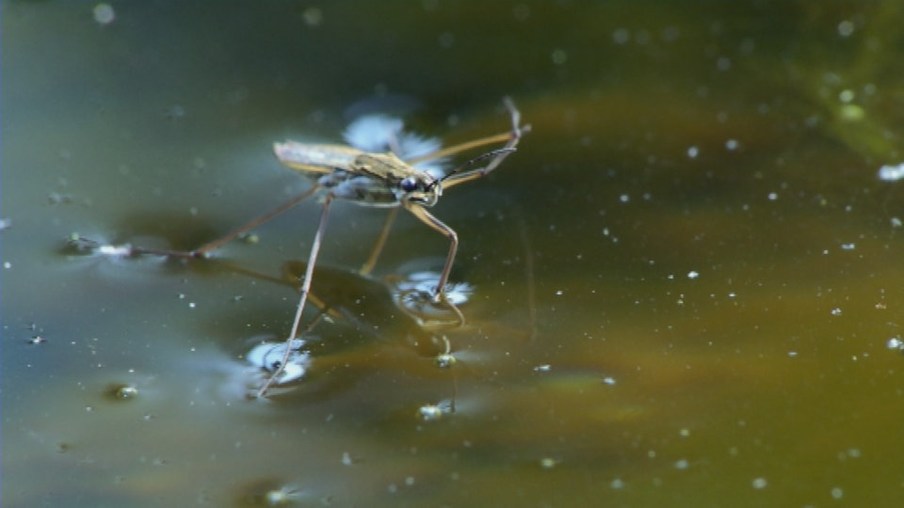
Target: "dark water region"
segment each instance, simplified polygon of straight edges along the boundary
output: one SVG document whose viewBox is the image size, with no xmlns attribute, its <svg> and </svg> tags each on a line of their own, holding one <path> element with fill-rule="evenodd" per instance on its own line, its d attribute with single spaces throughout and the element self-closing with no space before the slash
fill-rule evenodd
<svg viewBox="0 0 904 508">
<path fill-rule="evenodd" d="M 9 0 L 0 4 L 2 43 L 0 257 L 2 348 L 2 501 L 4 506 L 92 506 L 897 506 L 904 498 L 904 363 L 901 310 L 904 304 L 902 153 L 904 78 L 900 2 L 461 2 L 73 2 Z M 335 203 L 312 285 L 316 306 L 330 310 L 293 357 L 299 379 L 277 387 L 265 401 L 245 397 L 268 375 L 250 352 L 263 343 L 276 347 L 289 330 L 320 207 L 313 199 L 204 260 L 185 261 L 81 253 L 66 244 L 73 233 L 106 243 L 191 249 L 308 188 L 310 181 L 278 164 L 271 150 L 274 141 L 339 142 L 346 125 L 360 115 L 379 112 L 404 116 L 408 129 L 452 144 L 508 130 L 502 97 L 511 96 L 532 128 L 515 153 L 488 177 L 449 189 L 431 211 L 457 231 L 462 242 L 451 280 L 463 284 L 465 326 L 425 327 L 398 300 L 400 280 L 442 266 L 448 240 L 403 213 L 373 274 L 358 274 L 383 223 L 385 210 Z"/>
</svg>

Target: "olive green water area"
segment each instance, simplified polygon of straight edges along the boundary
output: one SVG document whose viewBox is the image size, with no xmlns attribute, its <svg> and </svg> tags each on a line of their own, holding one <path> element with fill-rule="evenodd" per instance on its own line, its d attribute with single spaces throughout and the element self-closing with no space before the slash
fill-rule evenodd
<svg viewBox="0 0 904 508">
<path fill-rule="evenodd" d="M 904 184 L 879 177 L 880 167 L 904 164 L 904 81 L 900 2 L 451 2 L 37 2 L 2 2 L 2 202 L 0 206 L 2 365 L 2 506 L 896 506 L 904 500 L 904 356 L 902 350 Z M 341 142 L 342 129 L 359 114 L 403 114 L 410 129 L 450 145 L 510 128 L 501 97 L 511 96 L 532 128 L 517 151 L 488 177 L 449 189 L 431 211 L 456 230 L 462 242 L 451 280 L 471 286 L 463 327 L 425 329 L 395 301 L 399 279 L 440 266 L 449 243 L 433 230 L 403 214 L 372 276 L 358 276 L 386 212 L 339 202 L 334 206 L 313 283 L 314 297 L 331 311 L 303 346 L 304 376 L 259 401 L 245 397 L 266 375 L 245 358 L 257 344 L 284 339 L 296 308 L 297 286 L 318 220 L 319 204 L 313 199 L 205 260 L 186 262 L 93 255 L 66 247 L 71 233 L 105 242 L 191 248 L 307 189 L 309 182 L 274 160 L 273 141 Z M 447 343 L 455 365 L 436 365 Z"/>
</svg>

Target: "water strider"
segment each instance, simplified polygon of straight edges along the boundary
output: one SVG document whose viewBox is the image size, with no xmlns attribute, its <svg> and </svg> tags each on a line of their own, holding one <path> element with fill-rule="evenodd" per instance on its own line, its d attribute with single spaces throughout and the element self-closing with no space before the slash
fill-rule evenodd
<svg viewBox="0 0 904 508">
<path fill-rule="evenodd" d="M 315 180 L 309 189 L 274 209 L 191 251 L 182 251 L 133 247 L 93 246 L 99 253 L 112 249 L 119 255 L 152 254 L 188 258 L 205 258 L 212 251 L 256 227 L 287 211 L 318 192 L 323 194 L 319 224 L 313 240 L 300 291 L 301 295 L 279 366 L 257 393 L 262 397 L 273 382 L 280 378 L 291 354 L 291 345 L 297 336 L 310 290 L 319 250 L 326 227 L 331 203 L 337 199 L 350 201 L 359 205 L 392 209 L 368 258 L 359 272 L 367 275 L 375 265 L 399 208 L 405 208 L 421 221 L 450 240 L 450 245 L 443 268 L 430 296 L 432 303 L 445 303 L 463 322 L 463 317 L 454 304 L 446 300 L 445 291 L 459 243 L 457 232 L 427 211 L 436 204 L 444 189 L 482 177 L 497 168 L 507 156 L 515 151 L 523 133 L 529 131 L 529 126 L 521 126 L 519 112 L 512 101 L 507 98 L 503 100 L 511 120 L 511 131 L 482 138 L 441 149 L 437 147 L 422 155 L 412 155 L 411 146 L 423 140 L 401 132 L 400 122 L 376 134 L 378 140 L 360 143 L 387 147 L 386 151 L 369 150 L 341 144 L 312 144 L 289 141 L 274 144 L 274 153 L 283 164 Z M 485 153 L 442 175 L 418 166 L 494 143 L 505 143 L 502 147 Z M 91 243 L 77 238 L 84 245 Z"/>
</svg>

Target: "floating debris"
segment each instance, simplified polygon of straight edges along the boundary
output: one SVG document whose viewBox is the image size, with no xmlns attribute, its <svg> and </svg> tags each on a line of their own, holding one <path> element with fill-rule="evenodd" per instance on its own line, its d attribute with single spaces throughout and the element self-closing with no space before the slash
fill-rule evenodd
<svg viewBox="0 0 904 508">
<path fill-rule="evenodd" d="M 417 414 L 423 421 L 435 421 L 441 419 L 444 415 L 453 413 L 454 409 L 451 401 L 442 401 L 436 404 L 427 404 L 420 407 Z"/>
<path fill-rule="evenodd" d="M 293 504 L 301 499 L 303 493 L 300 489 L 290 486 L 283 486 L 276 489 L 271 490 L 265 493 L 264 499 L 268 506 L 283 506 Z"/>
<path fill-rule="evenodd" d="M 886 344 L 887 348 L 892 350 L 896 350 L 900 352 L 904 352 L 904 342 L 901 338 L 897 337 L 893 337 L 888 340 Z"/>
<path fill-rule="evenodd" d="M 236 506 L 247 508 L 260 508 L 280 506 L 290 506 L 301 505 L 309 495 L 299 487 L 273 479 L 261 479 L 244 486 L 239 493 Z"/>
</svg>

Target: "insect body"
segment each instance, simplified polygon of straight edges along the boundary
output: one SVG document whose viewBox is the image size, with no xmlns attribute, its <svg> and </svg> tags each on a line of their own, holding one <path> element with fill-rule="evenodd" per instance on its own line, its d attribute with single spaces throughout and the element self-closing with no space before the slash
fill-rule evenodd
<svg viewBox="0 0 904 508">
<path fill-rule="evenodd" d="M 405 162 L 395 152 L 373 153 L 341 145 L 307 144 L 290 141 L 274 144 L 276 157 L 287 166 L 316 178 L 314 189 L 322 188 L 326 191 L 319 225 L 313 241 L 301 288 L 301 295 L 287 343 L 291 343 L 297 335 L 310 287 L 323 234 L 326 227 L 330 204 L 335 199 L 349 200 L 361 205 L 381 207 L 404 208 L 420 220 L 449 239 L 450 245 L 444 266 L 432 296 L 435 302 L 442 301 L 459 243 L 458 237 L 454 230 L 428 212 L 426 208 L 434 205 L 442 194 L 443 188 L 476 179 L 492 171 L 511 153 L 515 150 L 524 129 L 520 125 L 520 114 L 511 101 L 506 99 L 505 104 L 511 116 L 512 128 L 510 132 L 473 141 L 434 152 Z M 485 145 L 506 141 L 502 148 L 487 153 L 440 177 L 415 167 L 416 162 L 436 159 Z M 394 212 L 388 218 L 373 253 L 362 271 L 368 271 L 373 266 L 395 216 Z M 258 393 L 261 397 L 280 373 L 282 367 L 275 372 Z M 474 169 L 473 165 L 484 160 L 490 160 L 484 166 Z M 391 145 L 399 145 L 398 140 L 389 140 Z M 281 365 L 286 365 L 289 348 Z"/>
<path fill-rule="evenodd" d="M 317 177 L 316 185 L 328 191 L 325 207 L 332 198 L 349 200 L 361 205 L 379 207 L 403 207 L 420 220 L 450 240 L 450 248 L 433 296 L 434 302 L 442 299 L 458 246 L 458 237 L 454 230 L 424 209 L 436 204 L 444 189 L 480 177 L 495 169 L 516 147 L 524 130 L 520 125 L 520 114 L 509 99 L 505 101 L 512 118 L 512 131 L 455 146 L 405 162 L 394 152 L 372 153 L 342 145 L 306 144 L 290 141 L 274 144 L 276 157 L 288 167 Z M 484 145 L 507 140 L 503 148 L 489 152 L 440 177 L 416 167 L 417 162 L 438 158 Z M 489 158 L 485 166 L 475 169 L 470 166 Z M 383 237 L 395 216 L 391 214 L 384 229 Z M 366 266 L 372 267 L 378 248 Z M 381 236 L 380 247 L 385 239 Z"/>
<path fill-rule="evenodd" d="M 386 207 L 396 207 L 407 201 L 414 201 L 429 206 L 435 204 L 442 192 L 440 181 L 427 172 L 408 165 L 392 152 L 382 153 L 369 153 L 342 145 L 308 145 L 291 141 L 274 144 L 274 151 L 278 159 L 290 168 L 315 176 L 320 174 L 316 181 L 318 186 L 329 191 L 336 198 L 348 200 L 365 206 Z"/>
</svg>

